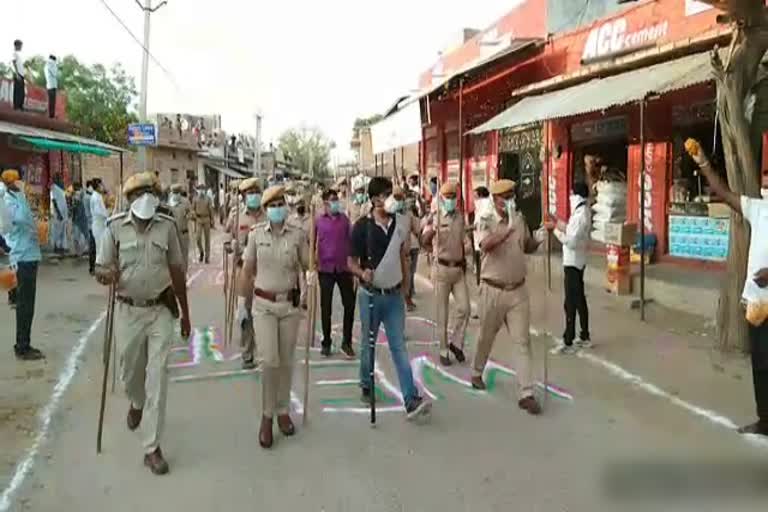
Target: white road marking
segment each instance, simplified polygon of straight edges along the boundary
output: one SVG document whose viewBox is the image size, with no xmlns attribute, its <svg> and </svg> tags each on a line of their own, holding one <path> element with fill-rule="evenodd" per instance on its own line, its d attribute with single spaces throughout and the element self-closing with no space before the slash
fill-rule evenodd
<svg viewBox="0 0 768 512">
<path fill-rule="evenodd" d="M 31 447 L 27 451 L 24 457 L 16 467 L 13 475 L 9 483 L 0 496 L 0 512 L 5 512 L 10 510 L 12 498 L 21 486 L 32 469 L 41 447 L 48 436 L 53 416 L 58 410 L 62 397 L 69 387 L 78 369 L 78 365 L 91 337 L 97 330 L 106 317 L 106 311 L 103 311 L 82 336 L 77 341 L 71 351 L 50 397 L 48 402 L 39 415 L 40 421 L 39 428 Z M 204 270 L 200 269 L 186 281 L 188 286 L 194 282 Z"/>
<path fill-rule="evenodd" d="M 718 413 L 693 404 L 671 394 L 639 376 L 628 371 L 617 364 L 591 353 L 587 353 L 580 351 L 577 356 L 607 371 L 612 375 L 650 394 L 666 400 L 674 405 L 683 409 L 694 415 L 705 419 L 715 425 L 735 431 L 738 427 L 732 420 Z M 741 435 L 747 442 L 768 449 L 768 438 L 756 435 Z M 546 336 L 557 342 L 557 338 L 550 333 L 531 327 L 530 331 L 533 336 Z M 432 282 L 417 273 L 416 278 L 426 287 L 433 288 Z M 471 307 L 476 308 L 476 303 L 471 300 Z"/>
</svg>

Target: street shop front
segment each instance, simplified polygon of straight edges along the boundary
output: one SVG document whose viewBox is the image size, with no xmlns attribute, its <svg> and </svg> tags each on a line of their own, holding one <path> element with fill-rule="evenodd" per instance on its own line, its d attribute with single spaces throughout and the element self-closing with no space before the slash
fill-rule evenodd
<svg viewBox="0 0 768 512">
<path fill-rule="evenodd" d="M 598 244 L 615 243 L 617 232 L 626 239 L 626 229 L 617 226 L 634 225 L 639 232 L 642 220 L 646 237 L 646 249 L 657 257 L 714 262 L 723 262 L 727 256 L 729 229 L 728 212 L 720 200 L 710 195 L 708 187 L 695 172 L 695 166 L 684 150 L 684 142 L 688 137 L 696 138 L 713 158 L 716 167 L 723 169 L 722 148 L 714 117 L 714 90 L 709 53 L 699 53 L 535 96 L 526 97 L 495 118 L 471 131 L 476 134 L 535 124 L 541 127 L 541 140 L 545 150 L 542 185 L 543 209 L 559 219 L 567 219 L 570 214 L 569 197 L 574 181 L 586 181 L 592 189 L 593 227 L 592 239 Z"/>
</svg>

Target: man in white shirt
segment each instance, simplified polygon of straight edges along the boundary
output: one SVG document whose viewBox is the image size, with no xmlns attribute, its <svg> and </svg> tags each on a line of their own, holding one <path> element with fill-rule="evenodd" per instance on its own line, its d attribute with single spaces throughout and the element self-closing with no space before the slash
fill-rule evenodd
<svg viewBox="0 0 768 512">
<path fill-rule="evenodd" d="M 14 50 L 12 62 L 13 80 L 14 84 L 13 93 L 13 102 L 14 110 L 23 110 L 25 101 L 25 88 L 26 64 L 22 54 L 23 42 L 18 39 L 14 41 Z"/>
<path fill-rule="evenodd" d="M 101 241 L 106 231 L 106 224 L 109 214 L 106 208 L 103 198 L 104 188 L 100 179 L 96 178 L 92 181 L 93 191 L 90 202 L 91 216 L 91 229 L 95 246 L 95 255 L 97 259 L 100 251 Z"/>
<path fill-rule="evenodd" d="M 55 118 L 56 106 L 56 100 L 58 85 L 58 65 L 56 56 L 50 55 L 45 67 L 46 86 L 48 93 L 48 112 L 51 119 Z"/>
<path fill-rule="evenodd" d="M 726 183 L 713 168 L 699 144 L 691 154 L 716 195 L 721 198 L 734 210 L 750 223 L 751 235 L 747 266 L 747 275 L 742 298 L 745 302 L 755 302 L 768 297 L 768 200 L 740 196 L 731 190 Z M 756 434 L 768 436 L 768 319 L 758 326 L 749 324 L 750 347 L 754 390 L 758 419 L 755 423 L 740 428 L 738 433 L 749 434 Z"/>
<path fill-rule="evenodd" d="M 570 198 L 571 216 L 567 225 L 561 221 L 556 222 L 548 221 L 546 225 L 547 229 L 553 231 L 558 240 L 562 243 L 564 276 L 566 326 L 562 344 L 555 348 L 555 353 L 568 354 L 574 354 L 578 348 L 587 348 L 591 347 L 588 316 L 588 308 L 584 286 L 584 274 L 591 228 L 591 214 L 588 200 L 589 194 L 589 186 L 583 182 L 574 183 L 572 194 Z M 581 330 L 580 337 L 574 348 L 576 316 L 578 312 Z"/>
</svg>

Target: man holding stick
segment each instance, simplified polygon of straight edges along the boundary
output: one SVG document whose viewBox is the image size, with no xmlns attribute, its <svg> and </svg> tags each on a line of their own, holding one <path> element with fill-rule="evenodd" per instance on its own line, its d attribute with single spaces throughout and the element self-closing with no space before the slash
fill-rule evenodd
<svg viewBox="0 0 768 512">
<path fill-rule="evenodd" d="M 248 178 L 239 183 L 239 191 L 244 197 L 245 201 L 243 207 L 239 206 L 241 202 L 235 201 L 236 206 L 230 213 L 226 222 L 225 229 L 229 239 L 225 244 L 225 252 L 234 254 L 232 272 L 237 272 L 243 265 L 242 254 L 247 244 L 249 232 L 259 223 L 265 220 L 264 210 L 261 206 L 262 196 L 258 178 Z M 256 365 L 254 355 L 256 346 L 253 325 L 253 319 L 250 314 L 239 326 L 241 331 L 242 361 L 242 367 L 246 370 L 254 369 Z M 248 313 L 251 311 L 252 300 L 247 300 Z M 239 214 L 235 208 L 240 208 Z"/>
<path fill-rule="evenodd" d="M 181 310 L 181 334 L 185 339 L 191 333 L 183 262 L 175 218 L 157 212 L 159 201 L 156 195 L 157 183 L 154 173 L 139 173 L 128 178 L 122 189 L 130 205 L 130 211 L 120 213 L 110 218 L 97 257 L 96 278 L 102 285 L 116 285 L 115 335 L 117 343 L 123 350 L 121 357 L 121 378 L 130 402 L 126 425 L 132 431 L 142 426 L 143 442 L 145 451 L 144 464 L 156 475 L 168 473 L 169 467 L 163 456 L 160 446 L 165 421 L 168 378 L 166 365 L 174 336 L 173 325 Z"/>
<path fill-rule="evenodd" d="M 405 320 L 405 299 L 409 288 L 408 271 L 409 228 L 402 217 L 388 212 L 384 204 L 393 202 L 391 181 L 383 177 L 373 177 L 368 186 L 368 193 L 373 211 L 355 223 L 352 233 L 350 255 L 347 265 L 360 281 L 358 293 L 358 306 L 360 313 L 362 334 L 372 333 L 374 340 L 378 333 L 380 324 L 383 324 L 403 396 L 406 413 L 409 420 L 428 415 L 431 410 L 431 402 L 421 397 L 415 385 L 404 338 Z M 375 363 L 373 355 L 374 347 L 362 342 L 361 347 L 360 377 L 362 392 L 362 400 L 366 403 L 372 403 L 374 399 L 374 381 Z"/>
<path fill-rule="evenodd" d="M 478 237 L 482 254 L 481 277 L 482 283 L 479 292 L 479 302 L 481 329 L 473 364 L 472 387 L 479 390 L 486 389 L 483 374 L 498 333 L 502 328 L 517 348 L 516 361 L 519 407 L 532 415 L 541 414 L 541 408 L 533 394 L 534 386 L 530 334 L 530 300 L 526 282 L 526 264 L 525 255 L 535 252 L 542 242 L 532 237 L 523 217 L 515 210 L 515 182 L 510 180 L 498 180 L 490 188 L 497 216 L 480 223 Z"/>
<path fill-rule="evenodd" d="M 422 237 L 425 245 L 431 245 L 439 228 L 440 234 L 434 245 L 434 259 L 437 263 L 433 268 L 433 281 L 436 287 L 436 317 L 440 338 L 440 362 L 444 367 L 452 364 L 450 356 L 452 354 L 460 364 L 467 360 L 463 351 L 470 310 L 468 286 L 466 280 L 466 265 L 464 244 L 465 236 L 465 223 L 463 215 L 457 211 L 457 183 L 448 182 L 442 185 L 439 198 L 442 214 L 439 219 L 439 226 L 434 213 L 428 218 Z M 449 300 L 451 293 L 454 297 L 456 305 L 455 318 L 451 330 L 453 334 L 449 343 L 448 338 Z"/>
<path fill-rule="evenodd" d="M 738 433 L 768 436 L 768 242 L 768 200 L 741 196 L 732 191 L 727 184 L 713 168 L 707 156 L 697 141 L 690 139 L 685 144 L 686 149 L 699 167 L 716 195 L 721 198 L 750 224 L 751 234 L 747 266 L 747 276 L 742 296 L 746 307 L 749 326 L 750 349 L 754 390 L 758 420 L 751 424 L 740 428 Z"/>
</svg>

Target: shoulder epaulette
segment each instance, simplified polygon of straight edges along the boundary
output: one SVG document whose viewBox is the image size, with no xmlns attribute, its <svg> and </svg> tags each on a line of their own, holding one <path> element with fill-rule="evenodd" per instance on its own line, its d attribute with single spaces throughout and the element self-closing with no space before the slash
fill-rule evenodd
<svg viewBox="0 0 768 512">
<path fill-rule="evenodd" d="M 121 219 L 127 216 L 129 212 L 122 212 L 115 214 L 108 218 L 107 221 L 107 225 L 111 224 L 113 221 Z"/>
<path fill-rule="evenodd" d="M 171 222 L 175 223 L 176 222 L 175 218 L 171 215 L 164 213 L 158 212 L 157 215 L 159 218 L 164 219 Z"/>
</svg>

